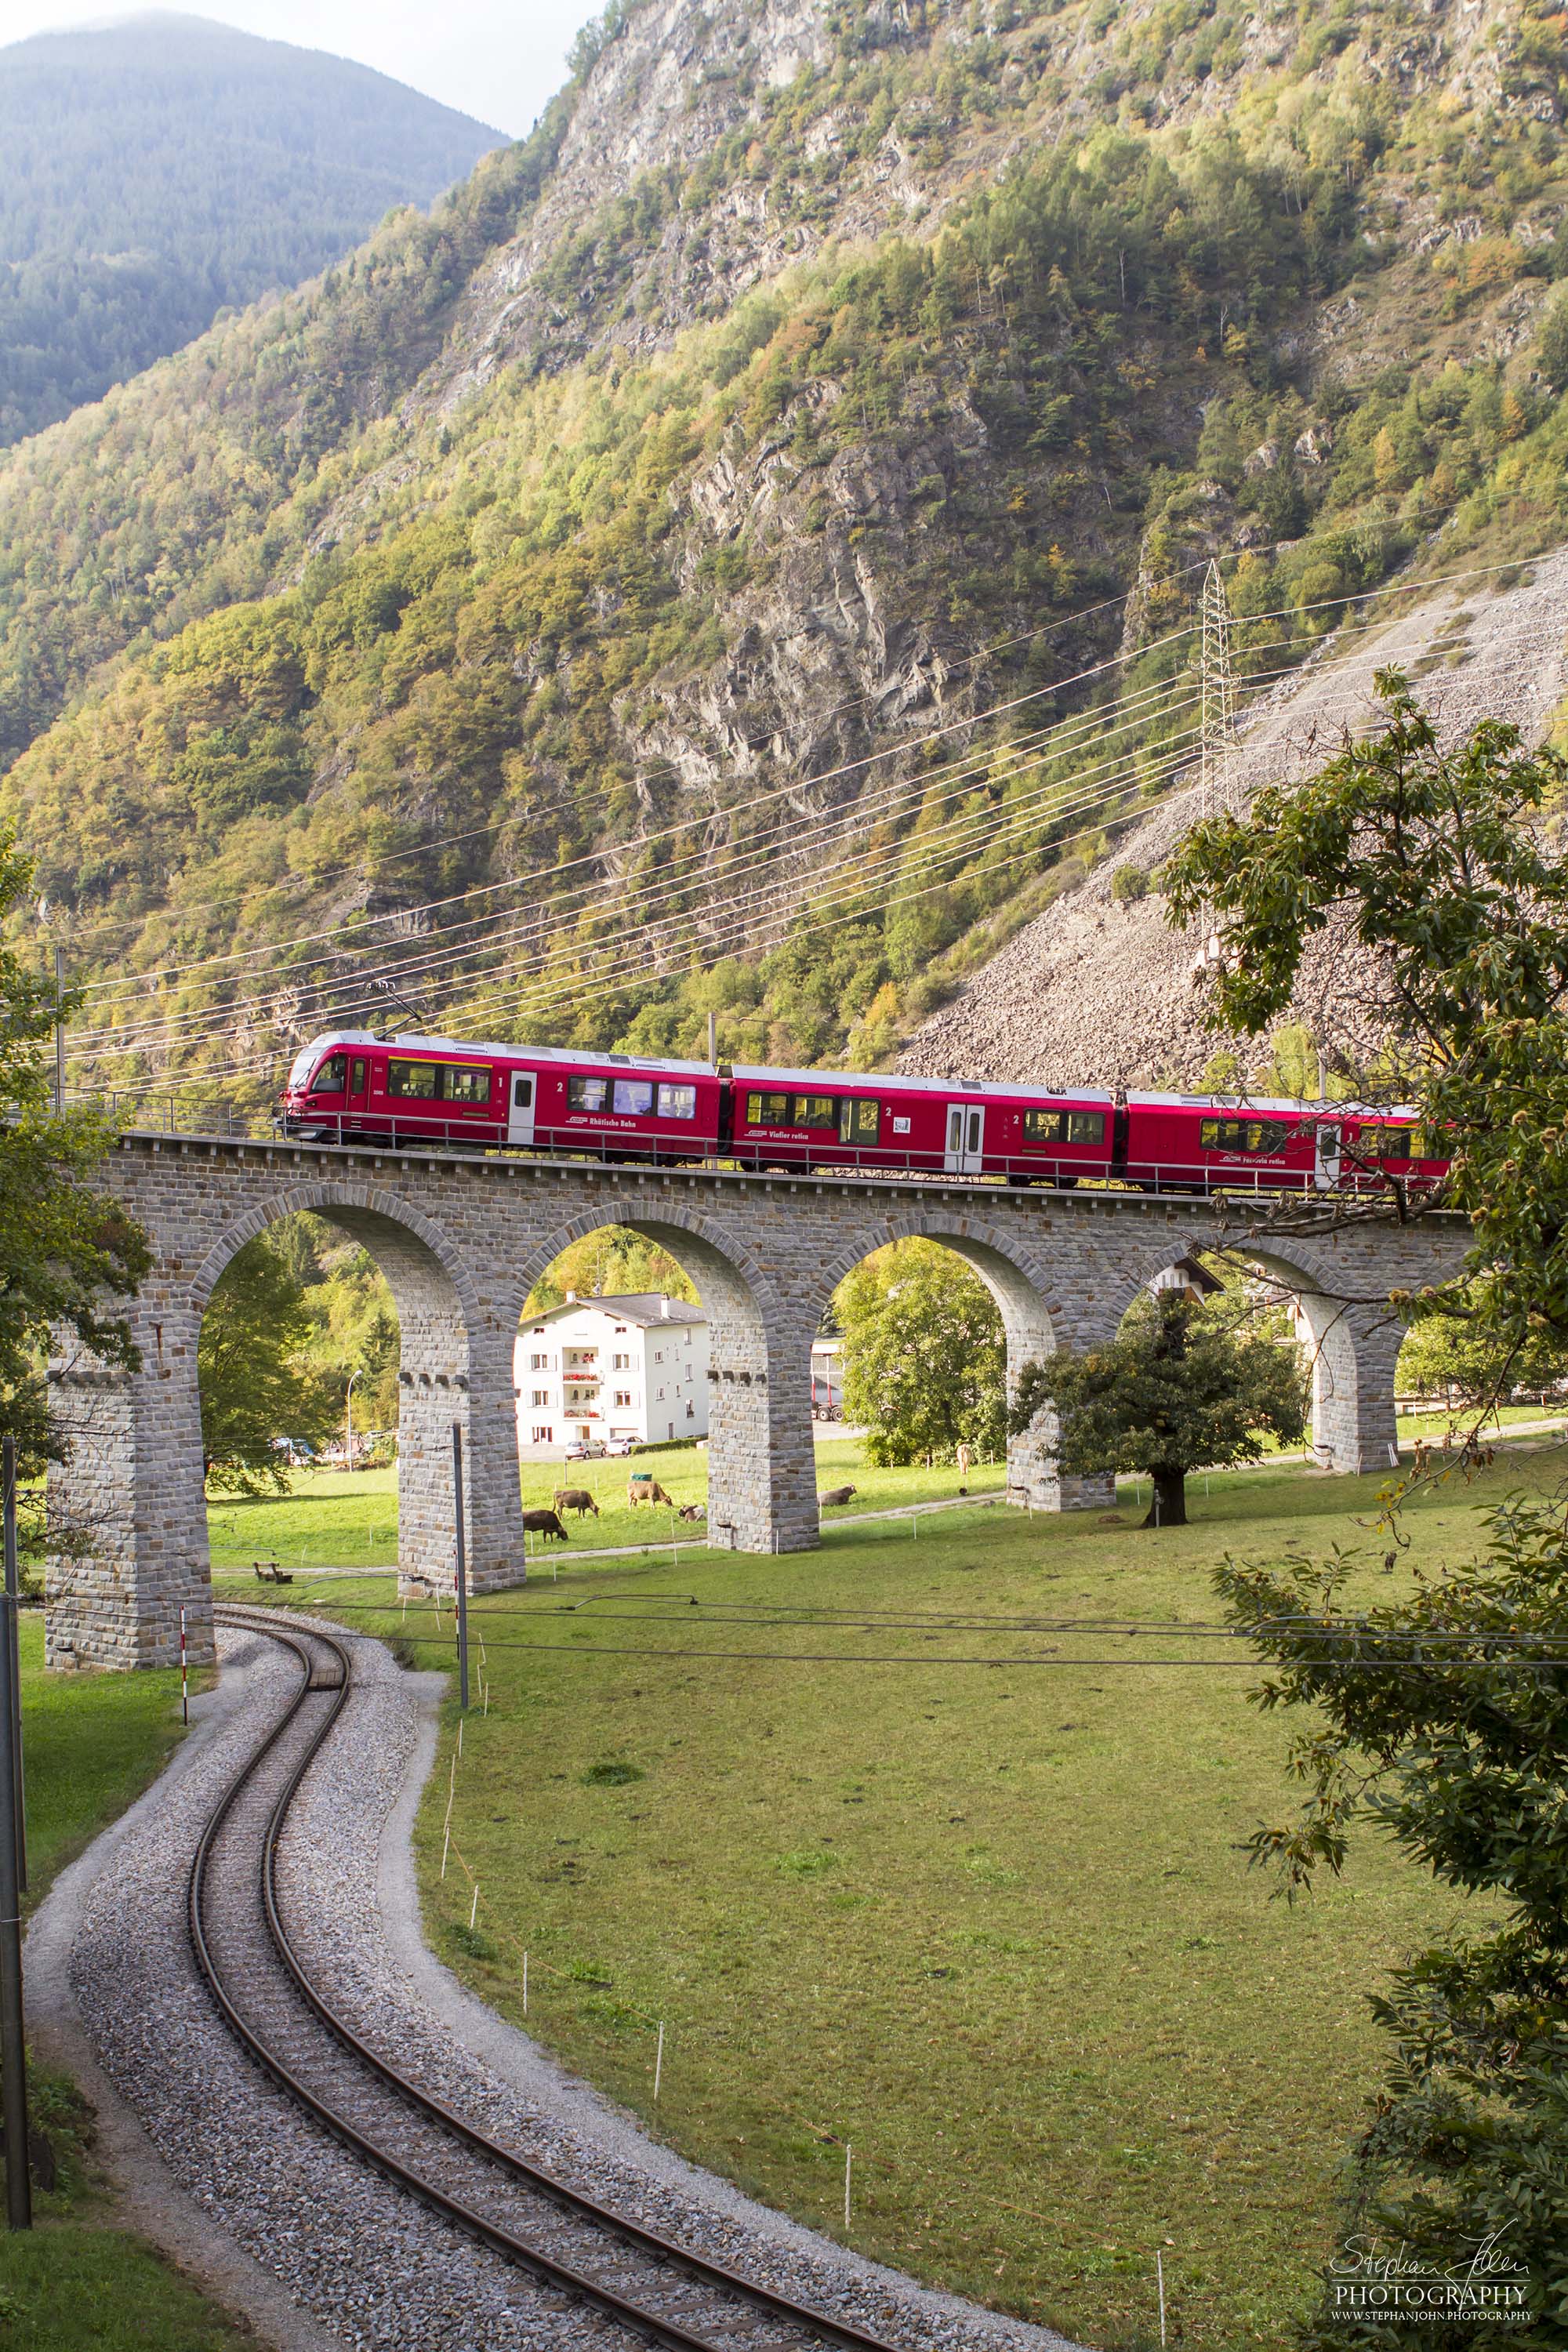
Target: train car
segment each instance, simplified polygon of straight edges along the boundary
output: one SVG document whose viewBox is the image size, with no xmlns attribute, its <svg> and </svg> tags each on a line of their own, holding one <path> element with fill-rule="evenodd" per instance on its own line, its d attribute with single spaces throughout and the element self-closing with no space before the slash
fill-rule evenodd
<svg viewBox="0 0 1568 2352">
<path fill-rule="evenodd" d="M 605 1159 L 663 1161 L 709 1158 L 719 1149 L 724 1092 L 718 1074 L 707 1064 L 412 1035 L 384 1040 L 366 1031 L 337 1031 L 316 1037 L 297 1055 L 279 1104 L 284 1132 L 319 1140 L 374 1140 L 484 1150 L 502 1147 L 594 1153 Z"/>
<path fill-rule="evenodd" d="M 1426 1189 L 1445 1172 L 1447 1162 L 1425 1154 L 1413 1111 L 1404 1108 L 1376 1112 L 1279 1098 L 1219 1099 L 1182 1094 L 1131 1096 L 1124 1109 L 1125 1138 L 1117 1155 L 1117 1173 L 1134 1185 L 1163 1190 L 1330 1191 L 1384 1192 L 1394 1180 Z"/>
<path fill-rule="evenodd" d="M 1038 1182 L 1068 1187 L 1110 1173 L 1115 1105 L 1110 1092 L 1096 1089 L 1058 1090 L 873 1074 L 844 1074 L 736 1065 L 731 1076 L 730 1150 L 740 1165 L 754 1168 L 850 1168 L 870 1172 L 912 1171 L 1000 1177 L 1020 1184 Z"/>
</svg>

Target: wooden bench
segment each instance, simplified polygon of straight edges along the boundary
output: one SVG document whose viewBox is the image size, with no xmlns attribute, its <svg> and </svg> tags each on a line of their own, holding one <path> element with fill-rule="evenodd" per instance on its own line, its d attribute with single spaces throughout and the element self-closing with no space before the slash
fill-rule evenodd
<svg viewBox="0 0 1568 2352">
<path fill-rule="evenodd" d="M 283 1571 L 276 1561 L 258 1561 L 253 1562 L 254 1573 L 258 1580 L 268 1581 L 280 1585 L 288 1585 L 293 1582 L 292 1571 Z"/>
</svg>

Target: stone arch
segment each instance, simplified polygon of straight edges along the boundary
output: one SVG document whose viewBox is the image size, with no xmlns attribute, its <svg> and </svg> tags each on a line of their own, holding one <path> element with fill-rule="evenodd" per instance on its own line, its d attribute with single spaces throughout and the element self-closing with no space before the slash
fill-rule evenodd
<svg viewBox="0 0 1568 2352">
<path fill-rule="evenodd" d="M 1308 1328 L 1312 1389 L 1312 1445 L 1319 1465 L 1348 1474 L 1397 1466 L 1397 1427 L 1394 1408 L 1394 1371 L 1405 1327 L 1387 1304 L 1344 1297 L 1342 1265 L 1338 1285 L 1324 1254 L 1301 1238 L 1271 1236 L 1263 1242 L 1200 1226 L 1187 1232 L 1168 1230 L 1159 1244 L 1131 1249 L 1109 1294 L 1109 1337 L 1148 1281 L 1184 1255 L 1221 1249 L 1257 1265 L 1297 1298 Z"/>
<path fill-rule="evenodd" d="M 809 1402 L 809 1349 L 815 1328 L 784 1296 L 755 1255 L 722 1221 L 660 1197 L 657 1209 L 616 1197 L 606 1201 L 604 1213 L 582 1213 L 566 1220 L 521 1262 L 513 1282 L 517 1328 L 530 1289 L 562 1250 L 612 1223 L 624 1227 L 666 1249 L 687 1272 L 709 1317 L 708 1413 L 709 1527 L 711 1542 L 742 1550 L 772 1552 L 809 1549 L 819 1538 Z"/>
<path fill-rule="evenodd" d="M 902 1239 L 927 1238 L 954 1251 L 982 1279 L 1000 1309 L 1005 1337 L 1008 1400 L 1015 1396 L 1026 1366 L 1055 1351 L 1064 1322 L 1064 1307 L 1043 1265 L 1018 1232 L 963 1209 L 934 1206 L 929 1210 L 904 1210 L 879 1218 L 836 1255 L 824 1269 L 821 1305 L 824 1309 L 837 1283 L 876 1249 Z M 1114 1495 L 1105 1480 L 1062 1476 L 1058 1461 L 1059 1429 L 1054 1411 L 1039 1414 L 1027 1431 L 1008 1436 L 1006 1500 L 1019 1508 L 1058 1509 L 1100 1507 Z"/>
</svg>

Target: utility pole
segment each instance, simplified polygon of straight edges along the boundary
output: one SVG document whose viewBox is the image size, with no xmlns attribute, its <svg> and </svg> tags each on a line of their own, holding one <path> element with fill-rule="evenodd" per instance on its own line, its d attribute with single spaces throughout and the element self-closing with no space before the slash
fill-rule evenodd
<svg viewBox="0 0 1568 2352">
<path fill-rule="evenodd" d="M 63 1112 L 65 1101 L 65 1031 L 63 1013 L 63 1000 L 65 986 L 65 966 L 63 944 L 57 939 L 53 943 L 53 961 L 57 996 L 57 1010 L 55 1026 L 56 1080 L 56 1113 Z"/>
<path fill-rule="evenodd" d="M 461 1424 L 455 1421 L 452 1425 L 456 1548 L 456 1605 L 460 1709 L 466 1713 L 469 1705 L 469 1685 L 465 1526 Z"/>
<path fill-rule="evenodd" d="M 1229 758 L 1235 743 L 1236 687 L 1230 644 L 1231 615 L 1227 595 L 1216 560 L 1211 559 L 1205 573 L 1201 604 L 1200 696 L 1201 814 L 1205 819 L 1229 807 L 1228 779 Z"/>
<path fill-rule="evenodd" d="M 357 1368 L 350 1374 L 345 1399 L 345 1467 L 351 1475 L 353 1467 L 353 1454 L 352 1408 L 352 1392 L 354 1382 L 361 1375 L 363 1368 Z"/>
<path fill-rule="evenodd" d="M 0 1601 L 6 1616 L 0 1641 L 0 2104 L 5 2133 L 7 2223 L 14 2231 L 32 2227 L 20 1916 L 21 1875 L 17 1832 L 20 1789 L 16 1620 L 17 1601 L 12 1590 L 16 1555 L 16 1440 L 8 1433 L 3 1440 L 3 1507 L 6 1589 Z"/>
</svg>

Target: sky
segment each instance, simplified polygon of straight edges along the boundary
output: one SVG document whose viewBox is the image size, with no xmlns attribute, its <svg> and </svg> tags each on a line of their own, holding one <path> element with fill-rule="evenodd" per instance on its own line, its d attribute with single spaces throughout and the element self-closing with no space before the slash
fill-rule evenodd
<svg viewBox="0 0 1568 2352">
<path fill-rule="evenodd" d="M 182 12 L 203 16 L 255 34 L 325 50 L 364 63 L 515 137 L 527 131 L 549 98 L 566 79 L 564 56 L 577 29 L 599 10 L 600 0 L 194 0 Z M 89 0 L 0 0 L 0 46 L 32 35 L 143 12 L 132 7 L 106 8 Z"/>
</svg>

